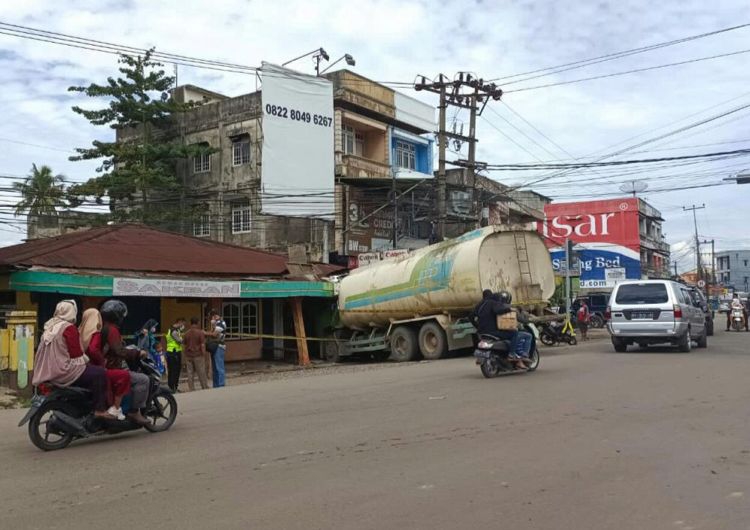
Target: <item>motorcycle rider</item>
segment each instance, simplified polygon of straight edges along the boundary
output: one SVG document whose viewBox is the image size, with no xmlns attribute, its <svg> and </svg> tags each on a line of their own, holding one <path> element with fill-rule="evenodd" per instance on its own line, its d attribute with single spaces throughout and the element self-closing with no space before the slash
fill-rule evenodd
<svg viewBox="0 0 750 530">
<path fill-rule="evenodd" d="M 148 352 L 136 349 L 126 348 L 123 343 L 120 328 L 127 314 L 127 307 L 121 300 L 108 300 L 101 306 L 100 311 L 103 323 L 101 334 L 102 349 L 106 360 L 107 368 L 123 368 L 139 359 L 148 357 Z M 139 411 L 146 406 L 150 381 L 146 374 L 130 371 L 132 398 L 129 412 L 127 416 L 132 422 L 142 425 L 149 422 Z"/>
<path fill-rule="evenodd" d="M 495 295 L 489 290 L 483 290 L 483 299 L 475 308 L 471 316 L 471 320 L 477 330 L 477 336 L 488 335 L 501 339 L 510 340 L 511 344 L 511 349 L 507 358 L 515 363 L 517 369 L 524 369 L 526 368 L 521 357 L 517 354 L 519 331 L 505 330 L 499 330 L 497 326 L 497 316 L 508 313 L 512 310 L 511 304 L 512 298 L 510 293 L 506 291 L 501 291 Z"/>
<path fill-rule="evenodd" d="M 727 322 L 726 331 L 730 330 L 732 323 L 732 314 L 734 310 L 741 310 L 743 314 L 743 321 L 746 332 L 748 329 L 748 313 L 746 307 L 742 303 L 739 297 L 738 293 L 734 293 L 732 299 L 730 303 L 729 311 L 727 313 Z"/>
</svg>

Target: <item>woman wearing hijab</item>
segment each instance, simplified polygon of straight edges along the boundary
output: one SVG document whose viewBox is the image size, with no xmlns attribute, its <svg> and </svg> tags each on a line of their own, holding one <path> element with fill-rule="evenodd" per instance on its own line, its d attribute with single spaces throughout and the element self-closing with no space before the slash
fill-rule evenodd
<svg viewBox="0 0 750 530">
<path fill-rule="evenodd" d="M 77 314 L 77 306 L 74 300 L 63 300 L 57 304 L 53 317 L 45 323 L 42 337 L 35 356 L 35 365 L 32 382 L 34 386 L 47 382 L 65 386 L 76 386 L 91 390 L 95 416 L 110 419 L 114 419 L 107 411 L 107 401 L 108 387 L 105 369 L 99 366 L 88 365 L 82 348 L 78 329 L 75 325 Z"/>
<path fill-rule="evenodd" d="M 155 319 L 149 319 L 142 327 L 140 332 L 136 334 L 135 339 L 136 346 L 142 351 L 146 351 L 154 362 L 160 374 L 165 374 L 165 368 L 161 353 L 157 351 L 157 340 L 156 335 L 158 323 Z"/>
<path fill-rule="evenodd" d="M 106 368 L 106 362 L 103 352 L 101 336 L 102 320 L 100 312 L 96 309 L 91 308 L 84 311 L 79 329 L 83 350 L 89 358 L 92 365 Z M 121 407 L 123 397 L 129 393 L 131 389 L 129 370 L 108 368 L 106 373 L 111 393 L 112 406 L 108 409 L 108 413 L 121 421 L 126 419 Z"/>
</svg>

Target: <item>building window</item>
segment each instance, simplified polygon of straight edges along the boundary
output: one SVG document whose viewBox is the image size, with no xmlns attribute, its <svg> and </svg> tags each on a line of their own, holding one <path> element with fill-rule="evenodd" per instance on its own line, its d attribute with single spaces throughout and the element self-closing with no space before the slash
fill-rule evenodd
<svg viewBox="0 0 750 530">
<path fill-rule="evenodd" d="M 416 170 L 416 148 L 414 144 L 401 141 L 396 141 L 396 165 L 401 168 L 412 170 Z"/>
<path fill-rule="evenodd" d="M 232 221 L 231 230 L 233 234 L 239 234 L 251 232 L 251 208 L 249 204 L 245 202 L 232 205 L 231 216 Z"/>
<path fill-rule="evenodd" d="M 232 152 L 233 166 L 240 166 L 250 163 L 250 140 L 248 135 L 243 135 L 232 139 Z"/>
<path fill-rule="evenodd" d="M 748 267 L 748 260 L 743 260 L 744 262 L 744 267 Z"/>
<path fill-rule="evenodd" d="M 351 126 L 345 125 L 343 128 L 343 146 L 345 154 L 353 155 L 362 157 L 364 152 L 364 135 L 359 132 Z"/>
<path fill-rule="evenodd" d="M 202 213 L 193 223 L 193 235 L 197 237 L 210 237 L 210 213 Z"/>
<path fill-rule="evenodd" d="M 258 307 L 256 302 L 228 302 L 223 304 L 222 311 L 224 320 L 227 326 L 226 333 L 226 338 L 232 339 L 251 338 L 246 335 L 258 335 Z"/>
<path fill-rule="evenodd" d="M 210 172 L 211 168 L 211 154 L 201 154 L 193 157 L 193 165 L 194 163 L 193 172 L 196 173 L 203 173 Z"/>
</svg>

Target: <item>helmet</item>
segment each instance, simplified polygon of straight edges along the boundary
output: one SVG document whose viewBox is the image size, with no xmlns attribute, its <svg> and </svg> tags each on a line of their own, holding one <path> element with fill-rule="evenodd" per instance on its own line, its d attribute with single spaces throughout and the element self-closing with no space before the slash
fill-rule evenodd
<svg viewBox="0 0 750 530">
<path fill-rule="evenodd" d="M 102 304 L 100 311 L 103 321 L 115 324 L 116 325 L 120 326 L 128 313 L 126 304 L 119 300 L 108 300 Z"/>
<path fill-rule="evenodd" d="M 499 301 L 506 304 L 510 304 L 512 301 L 512 296 L 510 292 L 504 290 L 499 292 L 497 296 Z"/>
</svg>

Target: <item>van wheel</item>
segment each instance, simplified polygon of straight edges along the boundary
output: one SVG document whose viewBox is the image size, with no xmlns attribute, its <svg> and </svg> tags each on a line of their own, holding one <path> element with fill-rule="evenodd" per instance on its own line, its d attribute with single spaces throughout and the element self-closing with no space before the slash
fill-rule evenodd
<svg viewBox="0 0 750 530">
<path fill-rule="evenodd" d="M 627 351 L 627 343 L 622 340 L 623 339 L 613 338 L 612 341 L 613 346 L 616 352 L 621 353 L 623 353 Z"/>
<path fill-rule="evenodd" d="M 390 338 L 391 352 L 390 359 L 399 362 L 413 361 L 416 357 L 418 352 L 418 346 L 416 333 L 408 327 L 404 326 L 398 326 L 393 331 Z"/>
<path fill-rule="evenodd" d="M 592 316 L 591 314 L 590 326 L 593 328 L 599 329 L 604 327 L 605 323 L 604 319 L 601 315 L 597 314 L 593 314 Z"/>
<path fill-rule="evenodd" d="M 685 353 L 689 353 L 692 348 L 692 340 L 689 328 L 683 336 L 682 336 L 677 344 L 679 351 Z"/>
<path fill-rule="evenodd" d="M 424 359 L 431 360 L 441 359 L 447 352 L 447 339 L 444 330 L 436 322 L 427 322 L 421 328 L 419 332 L 419 348 Z"/>
<path fill-rule="evenodd" d="M 697 340 L 697 344 L 698 348 L 707 348 L 707 331 L 704 331 L 703 335 Z"/>
<path fill-rule="evenodd" d="M 711 336 L 715 335 L 714 334 L 714 324 L 713 319 L 711 319 L 707 321 L 707 328 L 706 335 Z"/>
</svg>

